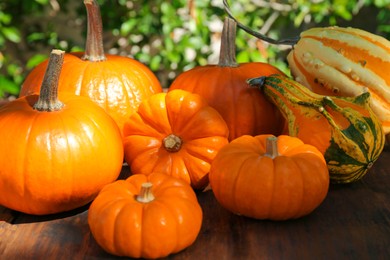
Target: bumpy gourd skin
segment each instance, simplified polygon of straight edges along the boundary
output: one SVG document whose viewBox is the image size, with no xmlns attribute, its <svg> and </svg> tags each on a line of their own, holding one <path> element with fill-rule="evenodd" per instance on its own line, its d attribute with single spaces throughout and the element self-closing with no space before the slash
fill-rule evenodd
<svg viewBox="0 0 390 260">
<path fill-rule="evenodd" d="M 370 93 L 366 92 L 356 97 L 333 97 L 320 95 L 311 91 L 299 83 L 282 75 L 274 75 L 250 80 L 249 84 L 259 86 L 268 99 L 278 107 L 285 117 L 288 123 L 288 134 L 300 138 L 303 142 L 315 146 L 324 154 L 329 170 L 331 181 L 335 183 L 347 183 L 361 179 L 368 171 L 378 158 L 384 147 L 384 132 L 381 123 L 370 107 Z"/>
<path fill-rule="evenodd" d="M 287 58 L 292 74 L 296 80 L 316 93 L 324 95 L 351 96 L 356 96 L 360 95 L 368 90 L 371 95 L 370 103 L 373 111 L 381 121 L 385 134 L 390 134 L 390 41 L 380 36 L 355 28 L 345 28 L 334 26 L 335 27 L 313 28 L 302 32 L 299 40 L 289 54 Z"/>
<path fill-rule="evenodd" d="M 94 238 L 104 250 L 114 255 L 138 258 L 161 258 L 180 251 L 194 243 L 200 230 L 202 222 L 202 210 L 197 200 L 195 193 L 189 184 L 182 180 L 160 173 L 152 173 L 148 175 L 138 174 L 130 176 L 127 180 L 120 180 L 105 187 L 91 204 L 88 214 L 88 223 Z M 152 200 L 141 202 L 137 200 L 142 186 L 145 182 L 151 185 Z"/>
</svg>

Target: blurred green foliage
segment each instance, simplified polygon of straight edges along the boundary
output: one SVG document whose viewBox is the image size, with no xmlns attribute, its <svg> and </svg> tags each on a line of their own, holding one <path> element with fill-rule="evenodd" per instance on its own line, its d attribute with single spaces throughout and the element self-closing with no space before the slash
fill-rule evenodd
<svg viewBox="0 0 390 260">
<path fill-rule="evenodd" d="M 170 1 L 160 0 L 98 0 L 101 8 L 104 30 L 104 44 L 107 53 L 130 56 L 144 63 L 154 71 L 164 87 L 168 87 L 171 82 L 179 73 L 197 66 L 218 63 L 219 40 L 225 13 L 222 0 L 174 0 Z M 18 95 L 20 86 L 28 72 L 47 57 L 51 49 L 58 48 L 68 51 L 83 51 L 86 32 L 86 13 L 82 0 L 32 0 L 28 1 L 16 0 L 8 0 L 0 2 L 0 98 L 12 95 Z M 390 0 L 318 0 L 314 1 L 298 0 L 238 0 L 229 2 L 233 13 L 239 21 L 255 30 L 276 39 L 293 37 L 309 27 L 335 25 L 356 27 L 390 38 Z M 237 62 L 261 61 L 271 63 L 287 73 L 289 72 L 285 57 L 289 50 L 284 46 L 274 46 L 260 41 L 238 29 L 237 36 Z"/>
</svg>

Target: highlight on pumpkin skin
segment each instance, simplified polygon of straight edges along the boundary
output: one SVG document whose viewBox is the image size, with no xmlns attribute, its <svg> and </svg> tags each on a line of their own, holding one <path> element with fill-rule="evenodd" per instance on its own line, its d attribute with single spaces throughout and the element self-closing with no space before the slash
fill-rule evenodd
<svg viewBox="0 0 390 260">
<path fill-rule="evenodd" d="M 21 97 L 1 107 L 0 108 L 0 150 L 4 154 L 0 158 L 0 204 L 8 208 L 28 214 L 39 215 L 53 214 L 75 209 L 91 202 L 103 186 L 116 180 L 121 172 L 123 161 L 123 146 L 121 134 L 115 122 L 105 111 L 90 100 L 70 93 L 59 93 L 59 78 L 61 73 L 64 51 L 54 49 L 50 55 L 40 94 Z"/>
</svg>

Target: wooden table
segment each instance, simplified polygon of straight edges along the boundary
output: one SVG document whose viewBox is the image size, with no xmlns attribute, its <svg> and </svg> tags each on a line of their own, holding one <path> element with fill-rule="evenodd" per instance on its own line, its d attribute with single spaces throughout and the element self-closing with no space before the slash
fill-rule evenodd
<svg viewBox="0 0 390 260">
<path fill-rule="evenodd" d="M 203 225 L 199 235 L 194 244 L 180 253 L 170 256 L 169 259 L 276 259 L 359 259 L 390 260 L 390 150 L 387 146 L 384 151 L 367 176 L 360 181 L 349 185 L 331 185 L 327 198 L 313 213 L 300 219 L 281 222 L 255 220 L 232 214 L 218 204 L 211 191 L 197 193 L 204 213 Z M 49 216 L 32 216 L 19 213 L 0 207 L 0 260 L 27 259 L 120 259 L 104 252 L 96 243 L 91 234 L 87 223 L 88 205 L 70 212 Z M 129 171 L 124 166 L 123 174 Z"/>
</svg>

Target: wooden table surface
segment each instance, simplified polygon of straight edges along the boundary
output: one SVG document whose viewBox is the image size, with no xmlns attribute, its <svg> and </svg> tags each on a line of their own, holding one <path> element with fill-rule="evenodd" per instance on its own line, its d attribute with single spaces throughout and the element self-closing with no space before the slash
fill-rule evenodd
<svg viewBox="0 0 390 260">
<path fill-rule="evenodd" d="M 181 252 L 170 256 L 169 259 L 323 259 L 365 259 L 386 260 L 390 259 L 390 150 L 387 146 L 384 151 L 367 176 L 360 181 L 347 185 L 331 185 L 327 198 L 313 213 L 300 219 L 281 222 L 255 220 L 232 214 L 221 207 L 215 199 L 211 191 L 197 193 L 204 213 L 203 223 L 199 236 L 193 245 Z M 48 216 L 34 216 L 22 214 L 0 207 L 0 260 L 30 259 L 120 259 L 104 252 L 96 243 L 91 234 L 87 223 L 88 205 L 66 213 Z M 129 171 L 124 166 L 123 174 Z"/>
</svg>

